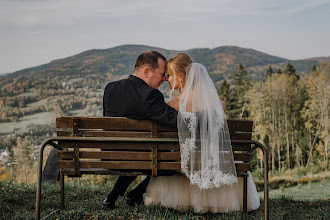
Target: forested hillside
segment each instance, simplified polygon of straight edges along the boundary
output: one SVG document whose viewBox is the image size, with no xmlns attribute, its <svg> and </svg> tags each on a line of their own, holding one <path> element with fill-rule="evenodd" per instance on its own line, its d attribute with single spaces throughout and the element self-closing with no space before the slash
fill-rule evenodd
<svg viewBox="0 0 330 220">
<path fill-rule="evenodd" d="M 228 46 L 211 49 L 193 49 L 184 51 L 192 56 L 195 62 L 200 62 L 207 67 L 211 77 L 215 83 L 221 97 L 227 104 L 227 115 L 231 118 L 246 118 L 254 121 L 254 138 L 263 142 L 268 147 L 271 171 L 281 173 L 285 171 L 312 165 L 319 166 L 319 171 L 326 169 L 328 165 L 329 125 L 330 75 L 329 64 L 320 65 L 317 61 L 307 60 L 294 61 L 272 56 L 250 49 Z M 19 71 L 0 77 L 0 149 L 6 149 L 9 155 L 8 166 L 12 176 L 19 181 L 28 182 L 34 181 L 36 158 L 39 144 L 47 137 L 55 135 L 55 117 L 61 115 L 102 116 L 102 99 L 104 87 L 108 82 L 126 77 L 132 73 L 137 56 L 146 50 L 157 50 L 169 58 L 180 51 L 177 51 L 138 45 L 126 45 L 108 49 L 87 51 L 74 56 L 54 61 L 44 65 Z M 168 97 L 168 88 L 166 83 L 161 89 L 167 99 Z M 252 166 L 261 167 L 261 154 Z"/>
</svg>

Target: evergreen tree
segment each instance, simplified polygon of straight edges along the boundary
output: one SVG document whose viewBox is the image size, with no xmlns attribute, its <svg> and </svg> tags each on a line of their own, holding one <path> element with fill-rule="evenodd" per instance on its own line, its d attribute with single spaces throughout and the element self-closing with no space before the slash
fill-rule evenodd
<svg viewBox="0 0 330 220">
<path fill-rule="evenodd" d="M 266 77 L 271 76 L 274 72 L 270 64 L 269 66 L 266 73 Z"/>
<path fill-rule="evenodd" d="M 312 71 L 316 71 L 316 66 L 317 65 L 313 64 Z"/>
<path fill-rule="evenodd" d="M 235 80 L 234 86 L 235 86 L 232 92 L 231 102 L 228 111 L 230 113 L 228 113 L 231 118 L 241 118 L 246 117 L 248 116 L 248 112 L 246 110 L 247 99 L 245 97 L 246 93 L 249 88 L 250 84 L 250 82 L 245 78 L 248 73 L 243 65 L 240 63 L 238 67 L 238 71 L 235 73 L 234 78 L 234 82 Z"/>
<path fill-rule="evenodd" d="M 228 111 L 230 111 L 231 107 L 231 94 L 230 85 L 225 78 L 224 81 L 223 80 L 219 93 L 218 91 L 220 99 L 224 102 L 225 106 L 225 112 L 228 118 Z"/>
<path fill-rule="evenodd" d="M 283 73 L 280 67 L 277 72 L 277 74 L 282 74 Z"/>
<path fill-rule="evenodd" d="M 247 72 L 245 68 L 242 64 L 243 63 L 240 63 L 238 69 L 239 70 L 235 73 L 234 78 L 235 82 L 235 86 L 236 86 L 240 87 L 245 85 L 247 82 L 245 78 L 244 78 L 247 74 Z"/>
<path fill-rule="evenodd" d="M 289 61 L 284 72 L 288 74 L 288 75 L 292 75 L 296 76 L 297 79 L 299 79 L 299 77 L 296 73 L 296 69 L 295 68 L 290 62 L 291 61 Z"/>
<path fill-rule="evenodd" d="M 229 105 L 230 99 L 230 85 L 225 78 L 224 81 L 222 83 L 219 96 L 221 97 L 219 98 L 227 104 L 228 103 Z"/>
</svg>

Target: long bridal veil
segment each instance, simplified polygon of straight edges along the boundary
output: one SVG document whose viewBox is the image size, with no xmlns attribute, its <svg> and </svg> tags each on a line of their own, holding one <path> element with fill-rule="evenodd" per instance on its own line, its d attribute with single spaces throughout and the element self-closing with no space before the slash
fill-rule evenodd
<svg viewBox="0 0 330 220">
<path fill-rule="evenodd" d="M 202 64 L 197 63 L 193 63 L 186 68 L 186 84 L 179 103 L 178 124 L 178 130 L 180 143 L 181 157 L 181 170 L 190 180 L 191 184 L 196 185 L 201 189 L 207 189 L 221 186 L 222 185 L 231 185 L 237 181 L 237 178 L 227 121 L 220 100 L 214 85 L 206 69 Z"/>
</svg>

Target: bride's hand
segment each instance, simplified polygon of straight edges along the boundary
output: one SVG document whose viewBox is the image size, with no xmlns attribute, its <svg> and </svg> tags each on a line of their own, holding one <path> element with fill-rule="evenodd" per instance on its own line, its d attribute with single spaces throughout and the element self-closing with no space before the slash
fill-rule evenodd
<svg viewBox="0 0 330 220">
<path fill-rule="evenodd" d="M 221 102 L 223 109 L 224 113 L 226 110 L 226 105 L 224 101 L 221 101 Z"/>
</svg>

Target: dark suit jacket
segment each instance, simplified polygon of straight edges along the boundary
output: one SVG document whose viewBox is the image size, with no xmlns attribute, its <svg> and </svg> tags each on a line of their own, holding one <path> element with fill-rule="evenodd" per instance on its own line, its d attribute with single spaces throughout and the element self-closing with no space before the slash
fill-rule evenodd
<svg viewBox="0 0 330 220">
<path fill-rule="evenodd" d="M 173 108 L 169 106 L 164 102 L 164 98 L 162 94 L 159 90 L 149 87 L 143 80 L 133 75 L 131 75 L 126 79 L 114 82 L 110 82 L 106 87 L 104 92 L 103 103 L 103 116 L 116 117 L 126 117 L 134 119 L 148 119 L 167 125 L 171 127 L 177 128 L 177 111 Z"/>
</svg>

